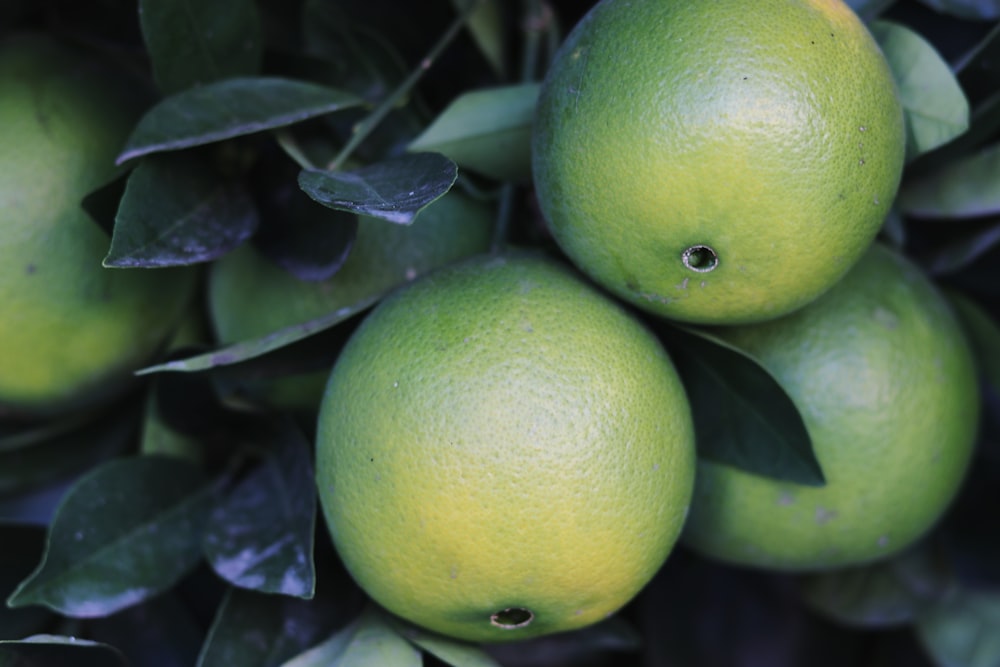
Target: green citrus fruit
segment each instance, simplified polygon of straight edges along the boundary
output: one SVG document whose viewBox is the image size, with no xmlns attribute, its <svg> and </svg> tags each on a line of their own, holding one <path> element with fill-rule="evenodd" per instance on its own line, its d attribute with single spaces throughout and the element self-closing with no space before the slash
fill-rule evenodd
<svg viewBox="0 0 1000 667">
<path fill-rule="evenodd" d="M 195 274 L 185 270 L 120 270 L 101 267 L 111 240 L 81 208 L 81 199 L 116 175 L 114 160 L 136 118 L 138 107 L 123 83 L 88 58 L 42 35 L 20 35 L 0 41 L 0 229 L 4 230 L 0 251 L 0 330 L 0 415 L 44 415 L 96 401 L 127 381 L 138 366 L 148 360 L 166 338 L 192 292 Z"/>
<path fill-rule="evenodd" d="M 699 462 L 695 496 L 683 540 L 695 550 L 727 562 L 783 570 L 820 570 L 872 561 L 900 551 L 925 534 L 945 510 L 962 483 L 974 448 L 980 403 L 973 360 L 963 333 L 942 294 L 910 261 L 877 243 L 835 287 L 805 308 L 775 321 L 716 330 L 721 337 L 757 358 L 785 388 L 802 415 L 827 481 L 824 487 L 808 487 L 759 476 L 707 460 Z"/>
<path fill-rule="evenodd" d="M 413 223 L 407 226 L 367 217 L 359 217 L 355 242 L 345 262 L 334 276 L 324 281 L 311 282 L 300 280 L 273 262 L 251 245 L 246 244 L 214 263 L 209 276 L 208 301 L 211 322 L 220 343 L 232 343 L 259 337 L 288 326 L 304 322 L 375 297 L 432 269 L 487 250 L 490 244 L 495 217 L 491 207 L 454 190 L 423 210 Z M 276 378 L 244 387 L 244 391 L 269 404 L 294 408 L 315 409 L 329 374 L 329 366 L 316 371 Z"/>
<path fill-rule="evenodd" d="M 689 504 L 694 472 L 693 427 L 686 394 L 664 349 L 637 319 L 565 267 L 537 256 L 478 257 L 425 276 L 383 301 L 356 330 L 335 365 L 319 412 L 317 449 L 317 479 L 322 506 L 335 544 L 348 570 L 374 600 L 401 617 L 438 632 L 472 641 L 516 640 L 585 626 L 609 616 L 632 598 L 656 572 L 675 543 Z"/>
<path fill-rule="evenodd" d="M 558 244 L 579 267 L 618 296 L 662 316 L 690 322 L 727 324 L 766 320 L 803 306 L 826 290 L 854 264 L 875 236 L 895 196 L 901 174 L 905 145 L 904 119 L 893 78 L 879 47 L 850 8 L 838 0 L 630 0 L 605 0 L 596 5 L 572 31 L 555 58 L 541 90 L 533 137 L 533 169 L 540 205 Z"/>
</svg>

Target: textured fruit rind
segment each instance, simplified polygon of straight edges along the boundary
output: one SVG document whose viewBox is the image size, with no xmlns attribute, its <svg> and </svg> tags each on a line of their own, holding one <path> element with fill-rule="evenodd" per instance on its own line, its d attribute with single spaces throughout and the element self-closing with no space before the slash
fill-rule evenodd
<svg viewBox="0 0 1000 667">
<path fill-rule="evenodd" d="M 477 258 L 426 276 L 385 300 L 359 327 L 337 361 L 321 406 L 317 445 L 317 479 L 324 512 L 335 543 L 347 568 L 370 596 L 392 612 L 435 631 L 476 642 L 516 640 L 589 625 L 618 610 L 646 584 L 672 549 L 687 511 L 694 470 L 693 427 L 685 392 L 664 349 L 639 321 L 569 271 L 544 259 L 513 256 Z M 525 628 L 503 629 L 491 624 L 491 615 L 511 607 L 529 609 L 535 617 Z"/>
<path fill-rule="evenodd" d="M 830 287 L 859 258 L 879 230 L 897 191 L 905 153 L 905 125 L 892 74 L 879 48 L 861 21 L 839 0 L 758 0 L 750 6 L 742 0 L 604 0 L 588 13 L 565 40 L 548 73 L 538 102 L 533 135 L 533 171 L 541 208 L 559 245 L 582 270 L 624 299 L 660 315 L 690 322 L 725 324 L 766 320 L 802 306 Z M 711 247 L 718 260 L 712 271 L 695 271 L 683 263 L 684 250 L 701 245 Z"/>
<path fill-rule="evenodd" d="M 827 480 L 826 487 L 808 487 L 759 476 L 705 460 L 699 462 L 695 498 L 683 538 L 686 544 L 704 554 L 729 562 L 775 570 L 814 571 L 869 562 L 892 555 L 918 540 L 936 523 L 961 486 L 973 452 L 980 404 L 974 363 L 962 330 L 941 293 L 909 260 L 877 244 L 839 284 L 800 311 L 771 322 L 716 330 L 719 335 L 754 356 L 780 381 L 801 412 Z"/>
</svg>

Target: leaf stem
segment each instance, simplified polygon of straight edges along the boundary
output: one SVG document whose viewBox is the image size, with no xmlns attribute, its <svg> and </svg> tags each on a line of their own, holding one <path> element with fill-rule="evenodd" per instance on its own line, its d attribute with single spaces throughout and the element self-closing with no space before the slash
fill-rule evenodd
<svg viewBox="0 0 1000 667">
<path fill-rule="evenodd" d="M 414 87 L 456 37 L 467 22 L 468 18 L 483 0 L 470 0 L 468 3 L 419 64 L 398 87 L 394 90 L 354 127 L 350 138 L 339 153 L 326 168 L 331 171 L 338 169 L 396 105 L 404 97 L 411 92 Z"/>
<path fill-rule="evenodd" d="M 317 168 L 305 154 L 292 134 L 286 128 L 275 132 L 276 140 L 284 152 L 303 169 L 308 170 L 313 170 Z"/>
</svg>

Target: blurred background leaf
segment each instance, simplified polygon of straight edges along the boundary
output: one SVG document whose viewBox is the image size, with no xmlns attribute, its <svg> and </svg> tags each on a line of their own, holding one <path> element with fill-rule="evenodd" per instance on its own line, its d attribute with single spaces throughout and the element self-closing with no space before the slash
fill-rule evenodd
<svg viewBox="0 0 1000 667">
<path fill-rule="evenodd" d="M 204 83 L 232 77 L 253 75 L 258 72 L 261 58 L 262 40 L 259 18 L 254 0 L 216 0 L 212 2 L 197 0 L 140 0 L 138 9 L 143 36 L 151 59 L 154 78 L 161 92 L 169 94 Z"/>
<path fill-rule="evenodd" d="M 42 605 L 69 617 L 104 617 L 171 588 L 200 561 L 202 533 L 208 518 L 211 490 L 199 468 L 177 458 L 145 456 L 110 460 L 79 479 L 62 500 L 49 530 L 44 559 L 8 600 L 8 606 Z"/>
</svg>

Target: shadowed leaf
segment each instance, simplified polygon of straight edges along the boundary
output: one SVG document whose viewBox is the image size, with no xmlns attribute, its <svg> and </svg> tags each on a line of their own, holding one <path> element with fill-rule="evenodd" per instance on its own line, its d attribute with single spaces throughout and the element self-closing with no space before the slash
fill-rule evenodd
<svg viewBox="0 0 1000 667">
<path fill-rule="evenodd" d="M 377 218 L 400 224 L 411 224 L 421 210 L 446 193 L 457 179 L 457 167 L 451 160 L 437 153 L 412 153 L 393 158 L 355 170 L 334 172 L 317 170 L 302 171 L 299 176 L 299 185 L 312 199 L 330 208 Z"/>
<path fill-rule="evenodd" d="M 361 99 L 350 93 L 307 82 L 271 77 L 230 78 L 183 91 L 161 101 L 141 118 L 117 159 L 118 164 L 148 154 L 198 146 L 290 125 L 304 120 L 361 104 Z"/>
</svg>

